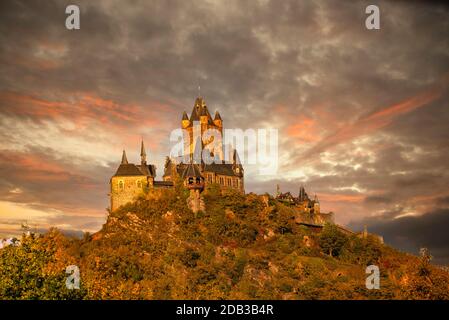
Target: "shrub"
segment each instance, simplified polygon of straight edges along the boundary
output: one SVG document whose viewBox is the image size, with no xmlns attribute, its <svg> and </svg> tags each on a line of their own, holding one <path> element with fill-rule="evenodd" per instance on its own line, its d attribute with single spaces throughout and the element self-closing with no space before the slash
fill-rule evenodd
<svg viewBox="0 0 449 320">
<path fill-rule="evenodd" d="M 348 240 L 347 236 L 340 231 L 336 225 L 330 223 L 326 223 L 319 237 L 319 244 L 323 251 L 328 254 L 332 257 L 336 257 L 340 255 L 342 249 Z"/>
</svg>

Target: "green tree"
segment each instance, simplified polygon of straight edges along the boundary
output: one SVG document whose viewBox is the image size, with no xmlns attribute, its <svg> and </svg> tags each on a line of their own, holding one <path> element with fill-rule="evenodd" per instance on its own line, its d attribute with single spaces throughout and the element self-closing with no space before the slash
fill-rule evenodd
<svg viewBox="0 0 449 320">
<path fill-rule="evenodd" d="M 348 240 L 347 236 L 341 232 L 335 224 L 326 223 L 319 237 L 319 244 L 322 250 L 330 255 L 330 256 L 335 257 L 339 256 L 340 252 Z"/>
</svg>

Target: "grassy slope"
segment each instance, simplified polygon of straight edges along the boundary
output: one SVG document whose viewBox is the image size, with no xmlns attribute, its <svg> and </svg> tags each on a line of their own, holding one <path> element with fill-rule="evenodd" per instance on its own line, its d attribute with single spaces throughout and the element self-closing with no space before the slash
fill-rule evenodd
<svg viewBox="0 0 449 320">
<path fill-rule="evenodd" d="M 232 192 L 223 195 L 213 186 L 204 193 L 207 212 L 195 215 L 185 206 L 187 192 L 181 188 L 163 193 L 151 192 L 141 199 L 111 214 L 102 230 L 93 236 L 87 236 L 82 240 L 70 240 L 53 231 L 39 239 L 26 240 L 23 246 L 0 251 L 1 264 L 9 266 L 10 272 L 4 273 L 0 265 L 0 298 L 81 298 L 104 299 L 429 299 L 448 299 L 449 274 L 428 264 L 419 258 L 401 253 L 370 238 L 365 240 L 338 234 L 343 241 L 332 257 L 324 253 L 322 236 L 293 222 L 294 210 L 272 199 L 266 204 L 261 197 L 252 194 L 244 196 Z M 28 259 L 36 259 L 39 263 L 33 268 L 35 277 L 41 277 L 41 288 L 24 283 L 27 288 L 11 296 L 16 279 L 20 277 L 15 268 Z M 66 290 L 59 282 L 65 266 L 73 263 L 80 267 L 83 287 L 75 294 Z M 381 290 L 368 290 L 365 286 L 365 267 L 370 264 L 379 265 L 381 273 Z M 42 245 L 50 251 L 44 261 L 37 256 Z M 21 252 L 29 246 L 34 247 L 34 254 Z M 309 237 L 311 246 L 305 246 L 304 236 Z M 27 282 L 37 281 L 32 277 Z"/>
</svg>

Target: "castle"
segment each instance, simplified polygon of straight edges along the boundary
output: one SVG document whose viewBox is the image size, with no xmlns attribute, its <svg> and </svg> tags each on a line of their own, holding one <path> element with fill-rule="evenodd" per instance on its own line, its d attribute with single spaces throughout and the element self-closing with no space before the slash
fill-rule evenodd
<svg viewBox="0 0 449 320">
<path fill-rule="evenodd" d="M 205 138 L 204 133 L 208 130 L 215 130 L 223 135 L 223 122 L 218 110 L 213 119 L 203 98 L 197 97 L 190 117 L 184 111 L 181 121 L 181 128 L 185 135 L 183 148 L 183 156 L 175 157 L 167 157 L 164 168 L 163 180 L 156 181 L 156 165 L 147 163 L 147 156 L 143 140 L 141 144 L 140 153 L 140 164 L 133 164 L 128 162 L 125 150 L 123 152 L 121 162 L 116 172 L 110 180 L 110 208 L 113 212 L 123 205 L 133 201 L 146 190 L 153 189 L 173 188 L 176 183 L 183 183 L 190 192 L 190 196 L 187 200 L 192 212 L 205 211 L 204 203 L 200 194 L 208 184 L 215 183 L 223 189 L 232 189 L 244 193 L 244 170 L 241 164 L 236 150 L 231 151 L 230 161 L 224 161 L 224 147 L 221 138 L 214 142 Z M 334 216 L 332 212 L 324 213 L 320 211 L 320 205 L 317 197 L 311 200 L 303 187 L 300 188 L 298 197 L 294 197 L 290 192 L 281 193 L 278 186 L 275 199 L 295 208 L 298 213 L 295 218 L 297 223 L 315 227 L 323 226 L 327 222 L 333 222 Z M 215 159 L 214 163 L 206 164 L 202 158 L 195 160 L 194 153 L 203 155 L 203 151 Z M 196 133 L 201 139 L 195 138 Z"/>
<path fill-rule="evenodd" d="M 276 199 L 284 203 L 294 207 L 299 213 L 295 218 L 297 223 L 310 226 L 322 226 L 327 222 L 334 223 L 334 216 L 333 212 L 325 213 L 321 212 L 320 208 L 320 204 L 317 196 L 315 195 L 313 200 L 309 198 L 309 196 L 302 185 L 299 190 L 298 197 L 294 197 L 290 192 L 282 193 L 280 191 L 279 185 L 277 185 Z"/>
<path fill-rule="evenodd" d="M 182 116 L 181 127 L 187 135 L 184 146 L 184 153 L 186 157 L 181 158 L 167 157 L 162 181 L 156 181 L 156 166 L 148 163 L 144 144 L 142 140 L 140 154 L 141 164 L 133 164 L 128 162 L 125 150 L 123 152 L 121 162 L 116 172 L 110 180 L 110 208 L 113 212 L 121 206 L 133 201 L 148 188 L 172 188 L 179 178 L 189 190 L 190 188 L 191 196 L 188 200 L 193 211 L 201 210 L 203 206 L 199 194 L 208 184 L 217 183 L 222 189 L 234 189 L 244 193 L 244 170 L 239 160 L 237 151 L 233 150 L 231 160 L 227 163 L 224 159 L 224 151 L 221 139 L 214 142 L 214 149 L 210 148 L 212 141 L 194 139 L 195 129 L 200 130 L 200 137 L 208 130 L 216 130 L 223 135 L 223 122 L 218 110 L 213 119 L 203 98 L 197 97 L 190 118 L 185 111 Z M 209 151 L 210 156 L 216 159 L 214 163 L 206 164 L 203 160 L 195 161 L 193 155 L 199 151 L 201 155 L 204 150 Z"/>
</svg>

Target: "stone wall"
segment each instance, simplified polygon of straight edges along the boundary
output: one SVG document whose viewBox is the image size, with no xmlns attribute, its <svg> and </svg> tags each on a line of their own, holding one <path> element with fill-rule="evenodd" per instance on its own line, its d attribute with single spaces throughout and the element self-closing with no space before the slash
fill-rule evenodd
<svg viewBox="0 0 449 320">
<path fill-rule="evenodd" d="M 134 201 L 143 191 L 147 184 L 146 177 L 144 176 L 128 176 L 124 177 L 113 177 L 111 180 L 111 192 L 110 196 L 111 202 L 111 210 L 114 211 L 126 203 Z"/>
<path fill-rule="evenodd" d="M 204 172 L 205 181 L 206 185 L 212 183 L 216 183 L 220 185 L 223 189 L 227 189 L 227 188 L 239 190 L 243 193 L 244 193 L 244 182 L 243 177 L 230 176 L 217 174 L 212 172 Z M 229 185 L 230 182 L 230 187 Z"/>
</svg>

